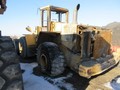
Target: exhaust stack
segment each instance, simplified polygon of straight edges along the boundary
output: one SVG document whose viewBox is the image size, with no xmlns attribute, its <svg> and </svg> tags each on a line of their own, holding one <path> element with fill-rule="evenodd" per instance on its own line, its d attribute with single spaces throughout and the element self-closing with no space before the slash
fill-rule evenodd
<svg viewBox="0 0 120 90">
<path fill-rule="evenodd" d="M 78 4 L 74 10 L 73 15 L 73 23 L 76 24 L 78 23 L 77 19 L 79 18 L 77 18 L 78 14 L 78 11 L 80 7 L 80 4 Z"/>
</svg>

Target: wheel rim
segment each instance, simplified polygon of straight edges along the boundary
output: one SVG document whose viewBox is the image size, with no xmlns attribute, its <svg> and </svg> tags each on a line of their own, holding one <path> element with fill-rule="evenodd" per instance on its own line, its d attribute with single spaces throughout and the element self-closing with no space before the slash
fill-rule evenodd
<svg viewBox="0 0 120 90">
<path fill-rule="evenodd" d="M 19 53 L 22 53 L 23 49 L 22 45 L 23 44 L 19 43 Z"/>
<path fill-rule="evenodd" d="M 44 73 L 46 71 L 47 67 L 47 59 L 46 55 L 42 54 L 40 57 L 40 63 L 41 69 Z"/>
</svg>

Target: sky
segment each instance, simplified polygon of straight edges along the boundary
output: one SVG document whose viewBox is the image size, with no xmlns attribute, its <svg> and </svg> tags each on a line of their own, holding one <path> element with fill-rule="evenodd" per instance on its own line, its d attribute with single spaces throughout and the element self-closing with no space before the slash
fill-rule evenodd
<svg viewBox="0 0 120 90">
<path fill-rule="evenodd" d="M 80 8 L 78 15 L 78 23 L 80 24 L 91 25 L 100 26 L 104 26 L 112 22 L 120 22 L 120 0 L 7 0 L 7 9 L 4 15 L 0 15 L 0 30 L 2 31 L 2 35 L 20 35 L 24 34 L 29 33 L 25 28 L 28 26 L 30 26 L 34 31 L 35 27 L 40 25 L 40 15 L 39 8 L 44 6 L 51 5 L 67 8 L 69 11 L 70 14 L 69 17 L 70 24 L 72 21 L 72 17 L 73 11 L 76 5 L 79 3 L 81 7 Z"/>
</svg>

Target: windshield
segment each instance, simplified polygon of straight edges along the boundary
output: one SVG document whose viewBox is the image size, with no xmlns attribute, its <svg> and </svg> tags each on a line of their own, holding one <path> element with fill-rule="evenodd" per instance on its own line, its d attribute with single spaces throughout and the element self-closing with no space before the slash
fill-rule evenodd
<svg viewBox="0 0 120 90">
<path fill-rule="evenodd" d="M 57 12 L 51 11 L 51 21 L 58 22 L 65 22 L 66 19 L 64 18 L 66 18 L 65 13 Z"/>
</svg>

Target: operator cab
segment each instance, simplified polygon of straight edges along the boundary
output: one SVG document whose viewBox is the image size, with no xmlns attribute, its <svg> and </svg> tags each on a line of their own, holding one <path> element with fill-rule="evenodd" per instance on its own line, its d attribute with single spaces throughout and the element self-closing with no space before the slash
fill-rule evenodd
<svg viewBox="0 0 120 90">
<path fill-rule="evenodd" d="M 41 14 L 41 23 L 42 31 L 50 31 L 51 26 L 52 22 L 61 22 L 68 23 L 68 16 L 69 12 L 68 9 L 63 8 L 59 7 L 51 6 L 48 6 L 40 8 Z"/>
</svg>

